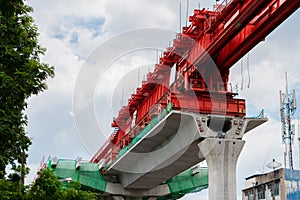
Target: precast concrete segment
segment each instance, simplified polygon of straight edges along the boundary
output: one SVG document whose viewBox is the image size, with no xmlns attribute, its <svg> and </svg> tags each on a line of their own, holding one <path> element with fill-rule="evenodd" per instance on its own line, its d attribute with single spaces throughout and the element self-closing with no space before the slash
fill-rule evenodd
<svg viewBox="0 0 300 200">
<path fill-rule="evenodd" d="M 112 200 L 123 200 L 125 199 L 121 196 L 112 196 Z"/>
<path fill-rule="evenodd" d="M 206 160 L 208 165 L 209 175 L 209 200 L 237 200 L 236 185 L 236 166 L 238 158 L 243 147 L 245 143 L 243 140 L 231 139 L 207 138 L 198 145 L 200 150 L 200 156 L 204 156 Z"/>
<path fill-rule="evenodd" d="M 127 190 L 123 188 L 121 184 L 117 183 L 110 183 L 108 182 L 107 184 L 106 191 L 104 195 L 106 195 L 108 196 L 113 194 L 115 196 L 128 197 L 132 197 L 136 198 L 140 197 L 159 196 L 165 196 L 171 194 L 171 192 L 167 184 L 165 184 L 159 185 L 149 190 Z"/>
<path fill-rule="evenodd" d="M 102 198 L 100 199 L 109 200 L 142 200 L 146 198 L 141 197 L 131 197 L 115 196 L 110 196 L 112 197 Z M 147 200 L 155 200 L 158 198 L 156 197 L 147 197 Z"/>
<path fill-rule="evenodd" d="M 125 189 L 150 189 L 164 181 L 168 180 L 176 175 L 201 161 L 198 159 L 194 159 L 192 155 L 195 153 L 192 143 L 198 139 L 200 139 L 198 127 L 194 121 L 192 115 L 173 115 L 164 123 L 164 127 L 156 134 L 157 129 L 153 129 L 146 138 L 143 139 L 136 148 L 126 154 L 122 160 L 118 164 L 119 167 L 115 166 L 114 168 L 119 170 L 121 183 Z M 188 152 L 191 155 L 182 156 Z M 126 168 L 120 168 L 126 166 Z"/>
</svg>

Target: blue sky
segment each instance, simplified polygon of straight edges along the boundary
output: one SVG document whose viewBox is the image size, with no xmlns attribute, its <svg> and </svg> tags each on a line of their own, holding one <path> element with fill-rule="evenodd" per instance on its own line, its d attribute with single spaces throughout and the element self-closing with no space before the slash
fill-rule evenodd
<svg viewBox="0 0 300 200">
<path fill-rule="evenodd" d="M 40 95 L 30 98 L 27 113 L 29 118 L 28 133 L 33 140 L 28 161 L 32 171 L 26 182 L 30 182 L 42 157 L 54 156 L 73 159 L 80 156 L 88 160 L 91 156 L 91 148 L 83 146 L 82 140 L 88 133 L 78 132 L 74 118 L 73 103 L 73 94 L 78 76 L 88 57 L 101 45 L 118 34 L 138 28 L 147 28 L 151 27 L 179 31 L 179 0 L 168 0 L 164 1 L 152 0 L 93 0 L 89 1 L 69 0 L 55 0 L 51 1 L 29 0 L 26 2 L 34 8 L 33 16 L 39 28 L 41 45 L 47 48 L 46 55 L 41 59 L 45 62 L 55 66 L 56 77 L 48 82 L 49 89 Z M 249 61 L 249 74 L 245 68 L 241 76 L 241 65 L 239 61 L 231 70 L 230 82 L 234 85 L 238 85 L 240 97 L 247 99 L 247 112 L 249 116 L 257 115 L 263 108 L 271 120 L 267 123 L 249 133 L 245 136 L 246 144 L 239 160 L 237 173 L 238 195 L 244 184 L 244 178 L 260 171 L 266 171 L 265 164 L 274 158 L 283 163 L 283 146 L 280 140 L 279 103 L 279 90 L 284 90 L 284 74 L 287 70 L 289 74 L 289 87 L 296 90 L 298 99 L 300 99 L 300 67 L 300 31 L 299 27 L 300 15 L 298 11 L 273 32 L 262 42 L 250 52 Z M 120 98 L 120 88 L 116 89 L 118 80 L 131 73 L 135 74 L 131 79 L 137 79 L 134 69 L 139 68 L 148 69 L 141 72 L 139 78 L 143 78 L 143 72 L 147 72 L 156 61 L 156 50 L 146 50 L 127 54 L 111 63 L 109 68 L 104 72 L 105 76 L 97 85 L 94 96 L 96 118 L 99 124 L 99 134 L 109 135 L 111 118 L 116 114 L 119 106 L 115 98 Z M 134 81 L 124 88 L 125 97 L 130 95 L 133 89 L 139 84 Z M 200 197 L 207 199 L 207 191 L 196 194 L 190 195 L 182 199 L 195 199 Z M 298 144 L 295 142 L 295 166 L 299 166 Z M 189 11 L 191 15 L 193 9 L 199 7 L 199 1 L 191 1 Z M 202 0 L 200 7 L 211 8 L 211 1 Z M 170 41 L 175 37 L 175 33 L 160 46 L 167 47 Z M 185 24 L 185 14 L 182 10 L 182 23 Z M 96 138 L 85 138 L 86 141 L 91 140 L 98 143 Z M 186 1 L 182 1 L 182 8 L 185 9 Z M 296 111 L 296 119 L 300 116 L 300 111 Z M 246 87 L 250 76 L 250 88 Z M 246 56 L 243 61 L 246 67 Z M 114 51 L 114 49 L 107 49 L 107 51 Z M 241 90 L 242 83 L 243 76 L 243 90 Z"/>
</svg>

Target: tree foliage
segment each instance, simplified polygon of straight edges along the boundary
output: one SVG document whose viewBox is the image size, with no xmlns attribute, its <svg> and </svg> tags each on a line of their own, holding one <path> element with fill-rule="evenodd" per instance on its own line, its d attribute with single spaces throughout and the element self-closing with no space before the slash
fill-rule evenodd
<svg viewBox="0 0 300 200">
<path fill-rule="evenodd" d="M 61 200 L 90 200 L 97 199 L 97 194 L 92 192 L 86 191 L 81 190 L 81 184 L 77 182 L 71 182 L 66 185 L 63 185 L 63 183 L 57 179 L 57 178 L 54 174 L 54 173 L 47 169 L 43 170 L 38 173 L 39 177 L 37 178 L 35 182 L 27 193 L 26 198 L 31 199 L 41 199 L 50 200 L 54 199 Z"/>
<path fill-rule="evenodd" d="M 3 200 L 8 200 L 12 199 L 16 200 L 21 199 L 19 200 L 24 199 L 24 196 L 23 191 L 24 191 L 22 187 L 22 183 L 19 182 L 21 181 L 15 182 L 11 180 L 0 179 L 0 199 Z"/>
<path fill-rule="evenodd" d="M 71 199 L 79 200 L 96 199 L 97 193 L 82 191 L 79 183 L 72 182 L 65 188 L 52 171 L 46 170 L 40 171 L 34 184 L 30 186 L 24 186 L 22 180 L 29 170 L 26 166 L 27 151 L 31 143 L 30 138 L 26 135 L 25 127 L 27 124 L 27 118 L 24 112 L 27 106 L 27 100 L 31 95 L 36 95 L 47 88 L 46 81 L 49 77 L 54 77 L 54 68 L 40 61 L 40 56 L 45 53 L 45 49 L 40 46 L 38 42 L 38 32 L 33 20 L 29 13 L 32 12 L 32 8 L 26 5 L 23 0 L 0 0 L 0 103 L 0 183 L 0 199 L 18 199 L 22 200 L 41 199 L 56 199 L 60 200 Z M 10 164 L 14 172 L 9 175 L 5 179 L 5 168 Z"/>
<path fill-rule="evenodd" d="M 43 170 L 43 171 L 38 172 L 38 176 L 39 176 L 36 180 L 34 184 L 29 192 L 29 196 L 34 197 L 33 199 L 46 199 L 44 200 L 51 199 L 58 199 L 59 194 L 57 193 L 59 192 L 62 185 L 61 184 L 58 180 L 57 178 L 51 171 L 47 170 Z"/>
<path fill-rule="evenodd" d="M 47 88 L 46 82 L 47 78 L 54 76 L 54 69 L 46 64 L 40 61 L 40 56 L 45 53 L 45 49 L 40 46 L 38 42 L 38 31 L 33 19 L 29 14 L 33 10 L 21 0 L 0 0 L 0 103 L 0 157 L 0 178 L 4 178 L 6 166 L 11 165 L 14 170 L 20 173 L 22 177 L 28 170 L 24 167 L 26 162 L 27 152 L 31 142 L 24 129 L 27 123 L 27 118 L 24 112 L 27 106 L 26 100 L 32 95 L 35 95 Z"/>
<path fill-rule="evenodd" d="M 63 181 L 59 181 L 52 171 L 46 169 L 38 172 L 38 177 L 35 182 L 31 185 L 24 188 L 24 187 L 20 181 L 16 181 L 12 179 L 7 180 L 3 179 L 0 179 L 0 200 L 8 200 L 12 199 L 17 200 L 42 200 L 40 199 L 47 200 L 97 200 L 97 194 L 89 191 L 85 191 L 81 190 L 81 184 L 77 182 L 63 183 Z"/>
</svg>

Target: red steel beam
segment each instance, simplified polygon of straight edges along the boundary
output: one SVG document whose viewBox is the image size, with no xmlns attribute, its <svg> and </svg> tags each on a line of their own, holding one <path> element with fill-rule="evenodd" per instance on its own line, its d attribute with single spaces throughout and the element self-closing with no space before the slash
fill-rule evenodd
<svg viewBox="0 0 300 200">
<path fill-rule="evenodd" d="M 300 0 L 289 0 L 283 1 L 277 0 L 273 0 L 272 2 L 257 20 L 249 24 L 240 31 L 231 41 L 226 44 L 215 59 L 216 64 L 222 69 L 229 68 L 233 65 L 248 52 L 268 35 L 285 20 L 300 7 Z"/>
</svg>

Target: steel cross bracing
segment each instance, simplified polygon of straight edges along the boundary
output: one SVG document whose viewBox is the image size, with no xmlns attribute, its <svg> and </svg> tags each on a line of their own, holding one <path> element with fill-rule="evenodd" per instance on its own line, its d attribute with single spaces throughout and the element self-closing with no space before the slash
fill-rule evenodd
<svg viewBox="0 0 300 200">
<path fill-rule="evenodd" d="M 117 130 L 106 142 L 92 158 L 91 162 L 98 162 L 102 159 L 106 159 L 106 162 L 111 162 L 122 148 L 126 147 L 135 136 L 139 132 L 164 108 L 170 103 L 175 111 L 176 110 L 206 114 L 212 114 L 243 117 L 246 115 L 246 107 L 244 99 L 239 99 L 233 98 L 236 94 L 231 91 L 228 86 L 229 69 L 240 59 L 256 45 L 261 41 L 294 12 L 300 7 L 300 0 L 230 0 L 216 5 L 214 11 L 209 11 L 205 9 L 199 10 L 194 10 L 194 14 L 189 17 L 190 25 L 183 28 L 182 33 L 178 33 L 177 37 L 173 42 L 173 46 L 168 48 L 160 59 L 153 72 L 147 74 L 147 80 L 142 82 L 142 86 L 136 89 L 136 93 L 131 96 L 127 105 L 122 107 L 112 125 Z M 170 76 L 172 68 L 176 69 L 175 78 Z M 170 85 L 170 79 L 174 78 L 175 82 Z M 132 119 L 136 120 L 132 124 Z"/>
</svg>

